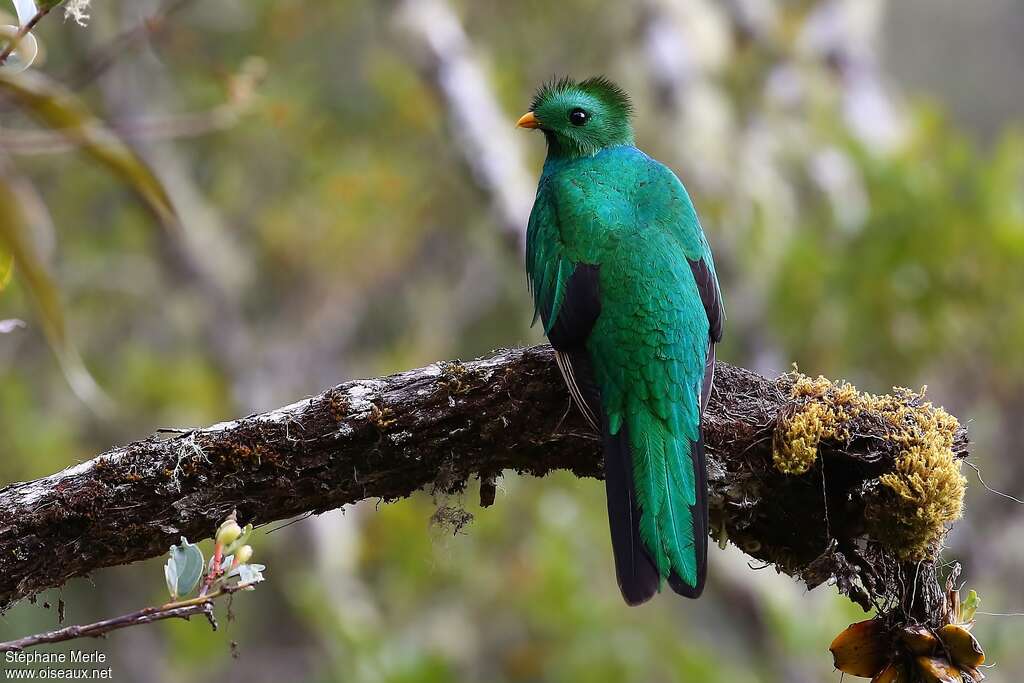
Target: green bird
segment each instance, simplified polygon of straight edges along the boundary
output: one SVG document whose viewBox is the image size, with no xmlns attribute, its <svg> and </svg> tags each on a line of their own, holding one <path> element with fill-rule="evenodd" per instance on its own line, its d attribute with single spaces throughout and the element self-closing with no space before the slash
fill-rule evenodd
<svg viewBox="0 0 1024 683">
<path fill-rule="evenodd" d="M 542 86 L 517 126 L 542 131 L 547 142 L 547 154 L 528 226 L 525 266 L 535 305 L 535 323 L 539 315 L 575 404 L 602 436 L 608 512 L 618 585 L 629 605 L 645 602 L 667 582 L 675 592 L 695 599 L 702 592 L 706 575 L 708 528 L 707 490 L 701 420 L 712 386 L 715 358 L 714 345 L 721 340 L 724 311 L 711 251 L 686 190 L 674 172 L 634 147 L 630 100 L 622 89 L 601 76 L 577 83 L 566 78 Z"/>
</svg>

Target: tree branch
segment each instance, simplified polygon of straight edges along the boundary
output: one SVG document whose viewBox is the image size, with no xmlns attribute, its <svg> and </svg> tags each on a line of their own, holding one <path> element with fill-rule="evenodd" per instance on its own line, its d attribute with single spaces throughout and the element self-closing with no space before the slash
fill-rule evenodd
<svg viewBox="0 0 1024 683">
<path fill-rule="evenodd" d="M 564 468 L 582 477 L 601 476 L 600 445 L 570 404 L 549 347 L 501 350 L 491 357 L 466 363 L 445 362 L 387 377 L 350 382 L 277 410 L 170 436 L 161 432 L 50 476 L 0 489 L 0 607 L 100 568 L 158 556 L 182 535 L 203 538 L 235 508 L 241 520 L 264 523 L 308 512 L 318 513 L 369 498 L 396 500 L 421 489 L 446 493 L 462 491 L 471 477 L 489 480 L 506 469 L 538 476 Z M 773 441 L 799 408 L 792 373 L 774 380 L 719 362 L 715 388 L 705 417 L 712 534 L 814 586 L 830 579 L 865 609 L 901 585 L 907 589 L 890 604 L 926 619 L 937 614 L 933 559 L 908 564 L 864 530 L 866 514 L 895 515 L 895 506 L 879 504 L 884 492 L 878 478 L 895 470 L 902 446 L 889 437 L 885 421 L 865 411 L 845 438 L 822 439 L 814 467 L 802 475 L 783 474 L 773 461 Z M 967 432 L 960 426 L 951 441 L 956 458 L 967 456 Z"/>
<path fill-rule="evenodd" d="M 196 598 L 168 603 L 158 607 L 148 607 L 115 617 L 83 625 L 74 625 L 5 642 L 0 642 L 0 652 L 18 651 L 37 645 L 68 641 L 83 638 L 101 638 L 116 630 L 176 618 L 188 620 L 191 616 L 205 615 L 213 630 L 217 630 L 218 626 L 214 613 L 214 604 L 217 599 L 253 587 L 252 583 L 223 586 L 214 593 Z"/>
</svg>

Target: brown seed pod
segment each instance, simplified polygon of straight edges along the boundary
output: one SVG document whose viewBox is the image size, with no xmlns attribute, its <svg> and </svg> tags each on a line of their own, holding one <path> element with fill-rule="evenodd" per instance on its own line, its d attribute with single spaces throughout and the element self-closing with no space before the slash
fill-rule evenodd
<svg viewBox="0 0 1024 683">
<path fill-rule="evenodd" d="M 888 663 L 889 654 L 882 624 L 879 620 L 868 620 L 852 624 L 835 638 L 830 647 L 836 669 L 855 676 L 870 678 L 879 673 Z"/>
<path fill-rule="evenodd" d="M 918 625 L 904 627 L 900 635 L 902 641 L 910 653 L 915 656 L 930 655 L 935 652 L 939 644 L 939 640 L 927 627 Z"/>
<path fill-rule="evenodd" d="M 964 683 L 963 678 L 959 669 L 944 658 L 940 657 L 934 657 L 921 656 L 914 658 L 922 679 L 924 683 Z"/>
<path fill-rule="evenodd" d="M 909 677 L 903 664 L 893 662 L 885 666 L 871 681 L 871 683 L 909 683 Z"/>
<path fill-rule="evenodd" d="M 977 640 L 963 624 L 948 624 L 940 629 L 938 634 L 947 649 L 951 659 L 957 664 L 965 667 L 976 668 L 985 662 L 985 654 Z"/>
</svg>

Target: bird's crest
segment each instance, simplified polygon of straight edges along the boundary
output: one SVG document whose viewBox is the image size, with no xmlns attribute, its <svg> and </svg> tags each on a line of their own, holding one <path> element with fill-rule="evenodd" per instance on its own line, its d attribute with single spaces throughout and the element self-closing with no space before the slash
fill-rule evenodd
<svg viewBox="0 0 1024 683">
<path fill-rule="evenodd" d="M 553 97 L 574 90 L 578 90 L 597 98 L 627 119 L 631 117 L 633 110 L 633 106 L 627 93 L 618 85 L 603 75 L 599 75 L 580 82 L 566 76 L 554 77 L 539 87 L 531 102 L 530 109 L 535 112 L 548 100 Z"/>
</svg>

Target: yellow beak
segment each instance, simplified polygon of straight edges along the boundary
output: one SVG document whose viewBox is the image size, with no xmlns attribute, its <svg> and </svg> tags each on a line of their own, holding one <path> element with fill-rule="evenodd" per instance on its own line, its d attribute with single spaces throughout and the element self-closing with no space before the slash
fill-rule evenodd
<svg viewBox="0 0 1024 683">
<path fill-rule="evenodd" d="M 517 127 L 529 129 L 535 129 L 539 127 L 539 123 L 534 114 L 531 110 L 519 118 L 516 124 Z"/>
</svg>

